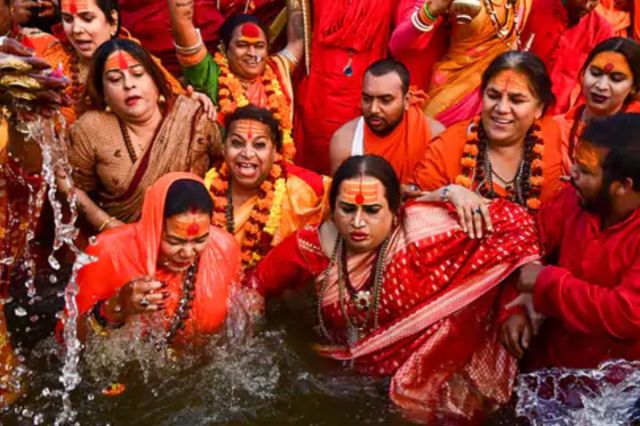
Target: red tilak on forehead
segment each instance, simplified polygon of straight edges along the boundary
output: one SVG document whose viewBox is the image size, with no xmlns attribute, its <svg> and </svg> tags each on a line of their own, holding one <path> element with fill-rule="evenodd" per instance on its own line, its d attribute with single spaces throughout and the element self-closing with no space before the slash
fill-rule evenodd
<svg viewBox="0 0 640 426">
<path fill-rule="evenodd" d="M 77 4 L 76 0 L 70 0 L 69 5 L 69 11 L 71 15 L 76 15 L 78 10 L 77 8 Z"/>
<path fill-rule="evenodd" d="M 362 205 L 364 202 L 364 196 L 362 192 L 362 181 L 363 177 L 364 176 L 360 175 L 360 182 L 358 195 L 357 193 L 354 200 L 355 201 L 357 205 Z"/>
<path fill-rule="evenodd" d="M 241 35 L 245 37 L 252 38 L 259 38 L 260 36 L 260 29 L 256 24 L 252 23 L 247 23 L 242 26 L 241 31 Z"/>
<path fill-rule="evenodd" d="M 248 140 L 252 140 L 253 136 L 252 130 L 253 124 L 254 123 L 250 122 L 247 136 Z"/>
<path fill-rule="evenodd" d="M 128 65 L 127 59 L 124 54 L 122 50 L 119 50 L 118 53 L 118 60 L 119 68 L 122 70 L 127 70 L 129 67 L 129 63 Z"/>
<path fill-rule="evenodd" d="M 187 235 L 190 236 L 194 236 L 199 235 L 200 231 L 200 225 L 194 220 L 189 226 L 187 229 Z"/>
<path fill-rule="evenodd" d="M 613 72 L 614 66 L 612 63 L 607 63 L 603 68 L 603 72 L 607 74 L 611 73 L 612 70 Z"/>
</svg>

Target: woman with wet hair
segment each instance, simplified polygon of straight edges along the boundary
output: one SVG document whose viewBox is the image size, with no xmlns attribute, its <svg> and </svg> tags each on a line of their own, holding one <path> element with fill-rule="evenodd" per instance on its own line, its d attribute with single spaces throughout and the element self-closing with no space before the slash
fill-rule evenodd
<svg viewBox="0 0 640 426">
<path fill-rule="evenodd" d="M 264 298 L 274 297 L 291 288 L 300 288 L 312 282 L 317 302 L 317 328 L 321 345 L 318 350 L 322 356 L 349 363 L 361 374 L 391 377 L 390 398 L 410 416 L 420 421 L 478 421 L 485 413 L 508 401 L 516 370 L 516 362 L 498 342 L 495 318 L 500 282 L 523 263 L 538 258 L 539 250 L 533 220 L 522 207 L 503 199 L 497 200 L 488 207 L 495 231 L 483 239 L 471 239 L 461 229 L 450 205 L 413 202 L 402 206 L 399 181 L 392 167 L 381 156 L 351 156 L 337 169 L 330 191 L 332 217 L 321 225 L 301 228 L 274 249 L 253 269 L 245 273 L 242 284 Z"/>
</svg>

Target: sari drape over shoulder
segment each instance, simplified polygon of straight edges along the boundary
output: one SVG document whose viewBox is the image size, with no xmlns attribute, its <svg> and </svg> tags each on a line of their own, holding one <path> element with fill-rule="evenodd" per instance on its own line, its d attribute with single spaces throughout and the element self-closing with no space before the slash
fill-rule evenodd
<svg viewBox="0 0 640 426">
<path fill-rule="evenodd" d="M 401 216 L 400 225 L 392 232 L 386 256 L 378 310 L 378 327 L 371 320 L 363 327 L 364 336 L 354 342 L 350 339 L 344 311 L 359 324 L 363 324 L 366 313 L 355 308 L 349 291 L 342 290 L 337 267 L 333 266 L 321 246 L 318 228 L 304 227 L 268 254 L 252 273 L 245 276 L 244 285 L 266 296 L 277 294 L 287 287 L 302 286 L 313 278 L 318 295 L 324 290 L 320 303 L 325 326 L 331 340 L 319 350 L 321 355 L 338 360 L 351 360 L 357 371 L 373 375 L 391 376 L 390 396 L 397 405 L 421 420 L 433 420 L 435 415 L 470 420 L 486 409 L 508 401 L 516 370 L 516 362 L 497 341 L 495 319 L 500 282 L 518 267 L 539 257 L 539 249 L 533 220 L 523 208 L 504 200 L 498 200 L 489 206 L 495 231 L 482 240 L 470 239 L 462 232 L 452 207 L 442 204 L 409 204 Z M 372 266 L 376 261 L 376 252 L 348 256 L 346 269 L 356 292 L 371 283 Z"/>
<path fill-rule="evenodd" d="M 478 15 L 468 24 L 458 24 L 452 20 L 438 21 L 432 32 L 422 33 L 414 28 L 411 22 L 411 10 L 394 31 L 390 44 L 393 54 L 407 55 L 410 51 L 414 55 L 427 55 L 432 60 L 431 53 L 426 53 L 434 50 L 444 52 L 443 43 L 447 46 L 446 51 L 433 66 L 433 71 L 428 91 L 429 100 L 425 107 L 426 114 L 449 126 L 456 122 L 470 118 L 480 112 L 481 98 L 479 91 L 482 74 L 492 60 L 503 52 L 517 48 L 517 36 L 527 19 L 531 6 L 531 0 L 518 0 L 511 10 L 504 1 L 497 5 L 493 2 L 499 23 L 504 23 L 508 12 L 511 29 L 504 39 L 497 37 L 496 30 L 486 9 L 482 7 Z M 421 70 L 411 70 L 412 74 Z M 514 13 L 519 17 L 514 20 Z"/>
<path fill-rule="evenodd" d="M 141 154 L 134 161 L 125 142 L 122 129 L 123 125 L 115 114 L 98 111 L 86 112 L 69 131 L 71 145 L 69 153 L 70 162 L 74 168 L 74 181 L 80 189 L 96 194 L 98 203 L 106 212 L 124 222 L 132 222 L 139 218 L 145 189 L 166 173 L 177 171 L 190 171 L 202 177 L 208 169 L 210 160 L 221 155 L 221 136 L 216 124 L 206 117 L 199 102 L 195 99 L 179 96 L 160 126 L 154 138 Z"/>
<path fill-rule="evenodd" d="M 79 290 L 76 300 L 80 315 L 88 313 L 97 302 L 109 299 L 117 293 L 121 287 L 135 279 L 148 276 L 167 283 L 166 290 L 171 293 L 164 303 L 166 316 L 165 323 L 167 327 L 177 308 L 182 291 L 183 273 L 175 273 L 167 271 L 157 266 L 157 262 L 164 223 L 164 208 L 166 195 L 172 183 L 180 179 L 187 179 L 202 182 L 200 178 L 190 173 L 171 173 L 162 177 L 146 191 L 141 218 L 138 222 L 122 226 L 100 234 L 97 238 L 97 243 L 87 246 L 87 254 L 98 257 L 96 262 L 84 266 L 79 272 L 77 279 Z M 207 246 L 198 259 L 198 268 L 195 285 L 195 295 L 189 317 L 182 335 L 208 334 L 216 331 L 225 318 L 227 310 L 227 300 L 232 282 L 238 276 L 240 264 L 239 247 L 231 235 L 220 229 L 211 227 Z"/>
<path fill-rule="evenodd" d="M 473 121 L 463 121 L 452 126 L 432 140 L 423 158 L 416 166 L 411 181 L 422 189 L 428 191 L 432 191 L 455 182 L 456 177 L 462 172 L 461 161 L 467 139 L 470 125 Z M 540 122 L 544 147 L 543 160 L 544 164 L 543 177 L 544 181 L 539 201 L 544 202 L 552 198 L 562 186 L 560 178 L 564 173 L 559 126 L 552 117 L 544 117 Z M 507 196 L 507 191 L 494 181 L 494 188 L 499 196 Z"/>
</svg>

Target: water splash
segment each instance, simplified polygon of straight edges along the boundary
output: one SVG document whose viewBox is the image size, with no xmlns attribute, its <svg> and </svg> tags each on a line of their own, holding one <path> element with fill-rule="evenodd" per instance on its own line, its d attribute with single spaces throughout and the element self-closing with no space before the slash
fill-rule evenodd
<svg viewBox="0 0 640 426">
<path fill-rule="evenodd" d="M 518 397 L 516 412 L 518 416 L 525 417 L 532 425 L 559 426 L 586 425 L 627 425 L 634 421 L 640 420 L 640 410 L 638 406 L 640 399 L 640 362 L 616 360 L 604 362 L 596 369 L 573 370 L 569 369 L 546 369 L 519 376 L 516 390 Z"/>
<path fill-rule="evenodd" d="M 75 298 L 78 291 L 78 285 L 76 281 L 77 272 L 85 265 L 95 260 L 81 251 L 74 243 L 78 233 L 75 223 L 78 215 L 77 202 L 74 191 L 68 191 L 66 199 L 70 214 L 68 220 L 65 220 L 63 204 L 56 198 L 57 192 L 56 175 L 65 175 L 72 186 L 71 175 L 72 169 L 68 161 L 66 138 L 64 131 L 65 125 L 62 115 L 58 113 L 54 119 L 39 117 L 35 120 L 24 124 L 28 138 L 36 141 L 41 149 L 43 162 L 42 169 L 42 176 L 45 183 L 42 187 L 42 191 L 46 190 L 46 194 L 53 210 L 55 233 L 52 252 L 48 259 L 49 263 L 54 270 L 60 270 L 60 265 L 54 254 L 65 244 L 75 256 L 71 277 L 64 291 L 65 308 L 68 314 L 65 319 L 63 335 L 66 346 L 65 360 L 60 381 L 65 389 L 62 395 L 63 410 L 56 420 L 56 424 L 72 423 L 76 415 L 72 408 L 70 397 L 70 393 L 80 382 L 80 376 L 78 372 L 78 364 L 80 356 L 81 345 L 77 337 L 77 327 L 78 311 Z M 33 285 L 33 272 L 29 279 Z M 38 216 L 31 211 L 30 217 Z M 43 201 L 37 200 L 40 204 L 40 208 Z"/>
</svg>

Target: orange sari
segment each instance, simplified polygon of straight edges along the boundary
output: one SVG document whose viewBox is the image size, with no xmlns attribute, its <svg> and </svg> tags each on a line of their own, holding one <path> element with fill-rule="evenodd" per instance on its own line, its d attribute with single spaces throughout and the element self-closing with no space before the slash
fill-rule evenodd
<svg viewBox="0 0 640 426">
<path fill-rule="evenodd" d="M 456 177 L 463 171 L 460 163 L 466 143 L 470 121 L 465 121 L 448 128 L 431 142 L 423 158 L 416 167 L 413 174 L 412 181 L 424 190 L 432 191 L 455 182 Z M 563 174 L 563 167 L 559 127 L 552 117 L 544 117 L 540 123 L 544 145 L 543 161 L 544 165 L 543 175 L 544 181 L 539 201 L 544 202 L 552 198 L 561 186 L 560 178 Z M 494 188 L 499 196 L 503 197 L 507 196 L 507 191 L 494 181 Z"/>
<path fill-rule="evenodd" d="M 141 220 L 132 224 L 124 225 L 99 235 L 96 244 L 88 245 L 87 254 L 99 257 L 96 262 L 86 265 L 79 271 L 77 281 L 80 289 L 76 299 L 80 315 L 87 314 L 96 303 L 111 298 L 127 283 L 137 278 L 149 276 L 166 283 L 170 295 L 165 302 L 165 325 L 168 326 L 176 311 L 183 289 L 183 274 L 169 272 L 157 266 L 157 262 L 164 222 L 164 208 L 167 191 L 176 180 L 187 179 L 202 182 L 201 178 L 189 173 L 169 173 L 161 178 L 146 191 Z M 240 265 L 239 248 L 232 236 L 220 229 L 211 227 L 209 240 L 207 246 L 197 261 L 198 265 L 193 303 L 182 336 L 189 336 L 213 333 L 219 328 L 226 316 L 228 298 L 232 281 L 236 279 Z"/>
</svg>

